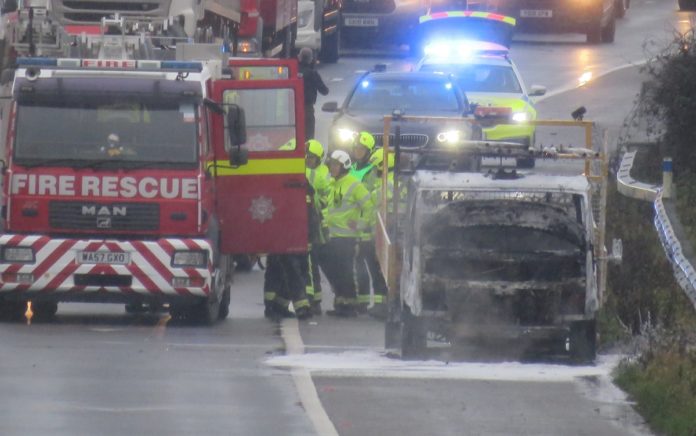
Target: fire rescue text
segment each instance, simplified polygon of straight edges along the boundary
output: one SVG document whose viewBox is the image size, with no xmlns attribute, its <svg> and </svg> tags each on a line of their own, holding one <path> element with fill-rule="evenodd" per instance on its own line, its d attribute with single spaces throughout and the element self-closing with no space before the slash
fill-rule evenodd
<svg viewBox="0 0 696 436">
<path fill-rule="evenodd" d="M 198 185 L 196 178 L 165 178 L 145 177 L 139 178 L 128 176 L 124 177 L 114 176 L 84 176 L 66 175 L 24 174 L 12 174 L 11 181 L 11 193 L 19 195 L 78 196 L 90 197 L 134 198 L 197 199 Z"/>
</svg>

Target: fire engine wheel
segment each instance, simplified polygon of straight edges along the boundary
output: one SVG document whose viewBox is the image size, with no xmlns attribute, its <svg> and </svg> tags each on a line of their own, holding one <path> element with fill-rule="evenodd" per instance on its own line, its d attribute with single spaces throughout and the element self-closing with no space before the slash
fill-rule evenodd
<svg viewBox="0 0 696 436">
<path fill-rule="evenodd" d="M 339 58 L 340 40 L 341 18 L 340 15 L 336 25 L 336 29 L 333 34 L 327 35 L 322 28 L 321 41 L 321 45 L 318 57 L 322 63 L 336 63 Z"/>
<path fill-rule="evenodd" d="M 9 301 L 0 299 L 0 321 L 18 321 L 22 320 L 25 312 L 26 306 L 26 302 L 20 301 Z"/>
<path fill-rule="evenodd" d="M 408 307 L 404 305 L 401 317 L 401 329 L 400 346 L 402 359 L 415 359 L 424 356 L 427 348 L 426 339 L 426 330 L 424 320 L 421 318 L 413 315 Z"/>
<path fill-rule="evenodd" d="M 226 319 L 229 315 L 229 307 L 231 299 L 231 293 L 230 286 L 232 285 L 227 285 L 225 289 L 221 298 L 220 305 L 218 313 L 218 320 L 222 320 Z"/>
<path fill-rule="evenodd" d="M 37 320 L 49 320 L 53 318 L 56 314 L 58 309 L 58 303 L 54 302 L 41 302 L 32 304 L 32 309 L 34 316 Z"/>
<path fill-rule="evenodd" d="M 571 359 L 576 363 L 592 363 L 596 357 L 596 320 L 582 321 L 572 323 L 570 327 L 569 338 L 569 351 Z"/>
</svg>

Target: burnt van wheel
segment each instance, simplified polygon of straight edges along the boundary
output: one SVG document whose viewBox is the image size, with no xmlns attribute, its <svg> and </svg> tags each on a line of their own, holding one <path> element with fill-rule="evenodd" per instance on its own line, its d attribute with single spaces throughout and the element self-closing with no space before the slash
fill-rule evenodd
<svg viewBox="0 0 696 436">
<path fill-rule="evenodd" d="M 416 359 L 424 356 L 427 348 L 426 339 L 426 332 L 425 323 L 423 319 L 412 314 L 410 308 L 404 305 L 401 316 L 401 325 L 400 346 L 402 359 Z"/>
<path fill-rule="evenodd" d="M 596 320 L 580 321 L 572 323 L 570 327 L 569 338 L 569 350 L 570 356 L 573 362 L 581 364 L 592 363 L 596 357 Z"/>
</svg>

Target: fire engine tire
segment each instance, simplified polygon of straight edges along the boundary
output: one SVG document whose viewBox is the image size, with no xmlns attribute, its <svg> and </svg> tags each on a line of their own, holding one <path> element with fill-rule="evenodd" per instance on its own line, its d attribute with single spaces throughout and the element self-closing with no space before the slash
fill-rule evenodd
<svg viewBox="0 0 696 436">
<path fill-rule="evenodd" d="M 408 307 L 404 305 L 402 310 L 401 321 L 401 328 L 400 347 L 402 359 L 415 359 L 423 357 L 427 348 L 425 323 L 423 319 L 413 315 Z"/>
<path fill-rule="evenodd" d="M 0 300 L 0 321 L 8 321 L 12 322 L 21 321 L 24 315 L 26 306 L 26 302 L 20 301 L 6 301 Z"/>
<path fill-rule="evenodd" d="M 221 298 L 219 310 L 218 315 L 218 320 L 225 320 L 228 316 L 230 311 L 229 307 L 231 299 L 231 292 L 230 288 L 231 284 L 226 284 L 225 290 L 224 290 Z"/>
<path fill-rule="evenodd" d="M 321 45 L 319 53 L 319 60 L 323 63 L 335 63 L 339 60 L 340 40 L 340 22 L 341 18 L 339 16 L 339 20 L 336 25 L 336 30 L 333 34 L 327 35 L 322 29 L 321 40 Z"/>
<path fill-rule="evenodd" d="M 604 43 L 613 43 L 615 39 L 616 25 L 616 17 L 612 16 L 606 26 L 602 28 L 601 35 L 601 41 Z"/>
<path fill-rule="evenodd" d="M 696 10 L 696 0 L 678 0 L 679 9 L 682 11 L 692 11 Z"/>
<path fill-rule="evenodd" d="M 42 302 L 38 303 L 34 303 L 32 306 L 32 310 L 34 315 L 34 318 L 40 321 L 50 320 L 56 315 L 58 308 L 58 303 L 54 302 Z"/>
<path fill-rule="evenodd" d="M 238 255 L 234 257 L 234 261 L 236 265 L 235 268 L 238 271 L 243 272 L 247 272 L 252 270 L 257 260 L 256 256 L 250 255 Z"/>
<path fill-rule="evenodd" d="M 580 321 L 572 323 L 570 327 L 569 338 L 569 351 L 571 359 L 576 363 L 592 363 L 596 357 L 596 320 Z"/>
</svg>

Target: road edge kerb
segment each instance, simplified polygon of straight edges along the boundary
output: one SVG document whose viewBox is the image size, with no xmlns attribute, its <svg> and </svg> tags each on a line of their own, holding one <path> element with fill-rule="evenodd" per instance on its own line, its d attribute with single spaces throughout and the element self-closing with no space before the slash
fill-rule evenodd
<svg viewBox="0 0 696 436">
<path fill-rule="evenodd" d="M 318 436 L 340 436 L 322 405 L 320 400 L 309 370 L 305 368 L 297 367 L 291 368 L 291 374 L 297 390 L 301 403 L 313 426 Z M 281 326 L 281 336 L 285 344 L 287 355 L 300 355 L 305 354 L 305 347 L 302 340 L 297 319 L 283 319 Z"/>
</svg>

